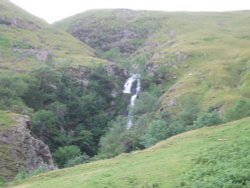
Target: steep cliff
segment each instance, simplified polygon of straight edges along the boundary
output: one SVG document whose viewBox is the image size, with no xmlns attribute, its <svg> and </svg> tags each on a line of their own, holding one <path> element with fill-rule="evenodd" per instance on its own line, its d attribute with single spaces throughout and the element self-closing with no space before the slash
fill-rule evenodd
<svg viewBox="0 0 250 188">
<path fill-rule="evenodd" d="M 27 171 L 31 171 L 41 166 L 48 169 L 48 170 L 52 170 L 57 168 L 54 163 L 49 149 L 47 145 L 45 145 L 42 141 L 35 138 L 31 135 L 28 126 L 30 120 L 28 116 L 14 114 L 9 116 L 14 120 L 12 125 L 7 127 L 1 128 L 0 135 L 0 176 L 5 177 L 3 178 L 9 179 L 13 178 L 17 173 L 19 168 L 23 166 Z"/>
</svg>

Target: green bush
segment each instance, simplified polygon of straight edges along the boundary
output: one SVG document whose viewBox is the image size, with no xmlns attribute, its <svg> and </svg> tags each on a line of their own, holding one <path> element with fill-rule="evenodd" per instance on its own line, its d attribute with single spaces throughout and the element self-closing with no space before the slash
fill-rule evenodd
<svg viewBox="0 0 250 188">
<path fill-rule="evenodd" d="M 0 175 L 0 187 L 2 187 L 6 184 L 6 180 L 2 177 Z"/>
<path fill-rule="evenodd" d="M 167 126 L 165 121 L 163 120 L 156 120 L 149 124 L 147 131 L 146 129 L 146 131 L 145 135 L 141 137 L 141 142 L 145 147 L 149 147 L 166 138 L 167 136 Z"/>
<path fill-rule="evenodd" d="M 196 121 L 194 121 L 194 126 L 195 128 L 199 128 L 204 126 L 208 126 L 215 125 L 222 123 L 222 121 L 218 113 L 219 112 L 214 111 L 213 112 L 209 112 L 202 115 L 203 116 L 198 117 Z"/>
<path fill-rule="evenodd" d="M 225 115 L 225 119 L 227 122 L 240 119 L 246 117 L 250 116 L 250 101 L 248 101 L 244 99 L 241 99 L 237 101 L 233 108 L 227 111 Z"/>
<path fill-rule="evenodd" d="M 110 50 L 103 53 L 102 55 L 104 59 L 113 60 L 113 61 L 118 60 L 119 60 L 121 55 L 120 50 L 119 48 L 114 48 L 110 49 Z"/>
<path fill-rule="evenodd" d="M 53 138 L 57 135 L 59 134 L 57 124 L 56 125 L 57 120 L 55 115 L 53 112 L 46 110 L 40 110 L 35 113 L 32 118 L 32 125 L 31 129 L 33 133 L 41 139 L 45 141 L 46 139 L 46 144 L 48 144 L 50 148 L 52 148 L 57 144 L 53 142 Z"/>
<path fill-rule="evenodd" d="M 25 110 L 25 106 L 21 98 L 21 97 L 25 91 L 26 92 L 28 86 L 27 85 L 24 78 L 20 76 L 11 76 L 3 74 L 4 75 L 0 75 L 0 108 L 6 110 L 11 110 L 18 113 L 22 113 L 23 110 Z"/>
<path fill-rule="evenodd" d="M 135 105 L 133 109 L 133 114 L 136 115 L 141 115 L 145 113 L 151 112 L 155 112 L 159 106 L 159 98 L 157 96 L 150 94 L 152 93 L 146 92 L 142 92 L 139 96 L 138 101 L 137 99 Z"/>
<path fill-rule="evenodd" d="M 199 110 L 198 106 L 198 99 L 199 97 L 195 95 L 189 94 L 183 98 L 181 104 L 182 102 L 182 110 L 178 115 L 176 119 L 178 119 L 180 123 L 181 122 L 183 126 L 188 126 L 193 124 L 193 123 L 197 118 L 197 114 Z"/>
<path fill-rule="evenodd" d="M 81 156 L 81 152 L 78 146 L 73 145 L 69 145 L 67 146 L 59 147 L 53 154 L 54 158 L 56 162 L 60 168 L 64 167 L 64 166 L 68 161 L 73 159 L 74 158 Z"/>
<path fill-rule="evenodd" d="M 14 181 L 18 181 L 26 179 L 28 177 L 28 173 L 27 172 L 23 166 L 22 165 L 19 169 L 17 174 L 15 178 L 14 177 Z"/>
<path fill-rule="evenodd" d="M 105 135 L 101 138 L 100 143 L 99 157 L 102 158 L 109 158 L 124 152 L 126 152 L 126 148 L 125 147 L 121 147 L 123 144 L 124 135 L 126 131 L 126 127 L 127 117 L 118 117 L 116 121 L 110 122 L 109 129 Z"/>
<path fill-rule="evenodd" d="M 46 167 L 42 166 L 41 166 L 36 169 L 29 172 L 28 171 L 28 175 L 26 176 L 30 177 L 38 175 L 42 173 L 44 173 L 48 171 L 48 169 Z"/>
<path fill-rule="evenodd" d="M 45 167 L 41 166 L 34 170 L 28 172 L 28 170 L 27 172 L 23 166 L 22 165 L 19 169 L 17 174 L 15 178 L 14 177 L 14 182 L 17 182 L 33 176 L 43 173 L 47 172 L 49 170 Z"/>
<path fill-rule="evenodd" d="M 174 120 L 170 122 L 168 127 L 167 128 L 167 137 L 165 138 L 173 136 L 186 131 L 190 129 L 190 127 L 186 127 L 181 120 L 177 119 L 175 120 Z"/>
<path fill-rule="evenodd" d="M 233 142 L 231 141 L 223 142 L 223 144 L 218 144 L 215 146 L 201 151 L 193 161 L 193 167 L 185 174 L 183 174 L 183 179 L 179 187 L 194 188 L 231 188 L 250 188 L 250 168 L 249 170 L 250 162 L 250 157 L 249 142 L 249 138 L 242 138 L 238 140 Z"/>
<path fill-rule="evenodd" d="M 44 141 L 49 146 L 51 151 L 54 152 L 60 147 L 68 145 L 77 145 L 83 154 L 84 152 L 89 156 L 94 156 L 97 152 L 100 139 L 108 129 L 108 122 L 119 114 L 125 111 L 127 104 L 118 96 L 113 98 L 111 94 L 113 90 L 117 90 L 123 80 L 118 77 L 111 77 L 103 67 L 99 66 L 83 69 L 87 72 L 84 78 L 88 80 L 87 86 L 81 82 L 72 75 L 72 70 L 68 68 L 55 69 L 47 66 L 33 71 L 30 73 L 29 77 L 25 79 L 26 87 L 19 87 L 15 90 L 20 90 L 21 102 L 23 101 L 29 108 L 34 110 L 32 121 L 31 130 L 33 134 Z M 17 92 L 13 92 L 7 88 L 14 84 L 7 78 L 2 81 L 2 85 L 7 85 L 0 91 L 7 99 L 12 93 L 14 99 Z M 11 99 L 11 102 L 17 110 L 19 105 L 18 101 Z M 1 105 L 1 96 L 0 98 L 0 107 L 7 106 L 6 100 L 2 100 L 3 104 Z M 22 82 L 20 82 L 17 86 L 22 85 Z M 24 91 L 20 89 L 25 88 Z M 120 92 L 118 95 L 122 95 Z M 1 87 L 1 79 L 0 84 Z"/>
<path fill-rule="evenodd" d="M 84 163 L 88 162 L 90 159 L 90 157 L 86 154 L 84 153 L 83 155 L 79 156 L 76 157 L 67 161 L 64 165 L 64 167 L 69 167 Z"/>
</svg>

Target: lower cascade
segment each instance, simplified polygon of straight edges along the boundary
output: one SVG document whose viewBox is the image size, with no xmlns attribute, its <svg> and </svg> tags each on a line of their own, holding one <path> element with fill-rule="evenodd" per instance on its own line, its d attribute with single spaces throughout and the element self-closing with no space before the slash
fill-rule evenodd
<svg viewBox="0 0 250 188">
<path fill-rule="evenodd" d="M 135 104 L 135 100 L 137 99 L 139 94 L 141 90 L 140 74 L 132 74 L 130 78 L 128 78 L 124 85 L 124 88 L 123 93 L 127 94 L 131 94 L 132 92 L 132 95 L 130 99 L 129 107 L 128 120 L 126 128 L 129 129 L 133 126 L 133 115 L 132 110 Z M 136 83 L 136 87 L 137 88 L 133 89 L 133 85 L 135 81 Z"/>
</svg>

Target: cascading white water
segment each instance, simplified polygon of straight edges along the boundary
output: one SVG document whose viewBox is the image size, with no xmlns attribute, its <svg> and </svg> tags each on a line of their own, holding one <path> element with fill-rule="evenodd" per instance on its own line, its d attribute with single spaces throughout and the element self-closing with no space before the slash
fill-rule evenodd
<svg viewBox="0 0 250 188">
<path fill-rule="evenodd" d="M 137 78 L 137 74 L 131 74 L 133 75 L 129 78 L 127 80 L 124 85 L 124 88 L 123 93 L 130 94 L 131 92 L 132 86 L 134 82 Z"/>
<path fill-rule="evenodd" d="M 137 98 L 137 94 L 136 94 L 132 95 L 132 96 L 130 100 L 130 107 L 134 107 L 136 98 Z"/>
<path fill-rule="evenodd" d="M 136 95 L 138 95 L 140 93 L 141 89 L 141 84 L 140 79 L 138 74 L 137 78 L 137 82 L 136 91 Z"/>
<path fill-rule="evenodd" d="M 130 99 L 129 110 L 128 118 L 127 129 L 130 129 L 133 125 L 133 119 L 132 108 L 133 108 L 135 104 L 135 100 L 137 99 L 139 94 L 141 90 L 141 84 L 140 79 L 138 74 L 132 74 L 132 76 L 125 82 L 124 87 L 123 93 L 129 94 L 133 92 L 133 94 Z M 136 85 L 135 91 L 132 90 L 133 84 L 136 80 L 137 84 Z"/>
</svg>

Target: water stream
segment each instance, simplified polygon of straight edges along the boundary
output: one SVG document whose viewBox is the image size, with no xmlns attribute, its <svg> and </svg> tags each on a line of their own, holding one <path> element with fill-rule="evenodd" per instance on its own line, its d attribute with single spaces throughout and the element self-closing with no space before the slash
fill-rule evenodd
<svg viewBox="0 0 250 188">
<path fill-rule="evenodd" d="M 132 74 L 130 78 L 128 78 L 124 85 L 124 88 L 123 93 L 127 94 L 131 94 L 132 92 L 132 95 L 130 99 L 129 107 L 128 120 L 126 128 L 129 129 L 133 126 L 133 115 L 132 110 L 135 104 L 135 101 L 138 97 L 141 90 L 141 85 L 140 78 L 139 74 Z M 136 82 L 136 88 L 132 87 L 134 86 L 134 82 Z"/>
</svg>

